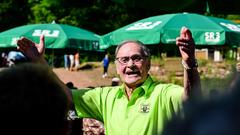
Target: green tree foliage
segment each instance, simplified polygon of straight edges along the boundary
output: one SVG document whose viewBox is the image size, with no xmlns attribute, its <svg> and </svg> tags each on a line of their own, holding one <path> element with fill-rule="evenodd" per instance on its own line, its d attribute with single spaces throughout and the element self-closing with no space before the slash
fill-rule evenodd
<svg viewBox="0 0 240 135">
<path fill-rule="evenodd" d="M 155 14 L 156 16 L 160 12 L 148 11 L 141 9 L 126 7 L 124 5 L 116 3 L 110 0 L 60 0 L 56 1 L 50 0 L 29 0 L 29 5 L 31 5 L 31 14 L 28 15 L 30 23 L 51 23 L 53 20 L 58 23 L 67 24 L 83 28 L 102 35 L 128 24 L 134 21 L 148 17 Z"/>
<path fill-rule="evenodd" d="M 61 0 L 57 1 L 47 0 L 43 0 L 38 3 L 34 3 L 36 4 L 31 8 L 33 15 L 34 16 L 30 16 L 31 23 L 44 23 L 48 22 L 49 23 L 53 21 L 54 20 L 58 23 L 67 24 L 81 27 L 92 31 L 100 34 L 104 34 L 111 31 L 112 30 L 121 26 L 123 22 L 126 22 L 128 18 L 130 18 L 126 11 L 119 5 L 108 0 L 72 0 Z"/>
<path fill-rule="evenodd" d="M 226 19 L 233 20 L 240 20 L 240 15 L 227 15 Z"/>
<path fill-rule="evenodd" d="M 28 2 L 27 0 L 1 0 L 0 5 L 0 31 L 3 31 L 8 29 L 14 27 L 25 24 L 29 21 L 28 20 L 27 15 L 30 11 L 29 7 Z"/>
<path fill-rule="evenodd" d="M 6 30 L 14 27 L 27 24 L 40 23 L 51 23 L 53 20 L 57 23 L 67 24 L 83 28 L 91 31 L 101 35 L 105 34 L 133 22 L 150 16 L 159 15 L 167 13 L 158 11 L 150 10 L 138 7 L 131 7 L 118 3 L 117 3 L 112 0 L 1 0 L 0 7 L 0 31 Z M 239 19 L 240 15 L 212 15 L 215 16 L 230 19 Z"/>
<path fill-rule="evenodd" d="M 39 3 L 36 3 L 31 7 L 32 15 L 29 15 L 29 19 L 30 23 L 50 23 L 57 18 L 54 14 L 54 13 L 51 12 L 51 9 L 54 8 L 54 2 L 52 5 L 51 1 L 49 4 L 48 0 L 43 0 Z"/>
</svg>

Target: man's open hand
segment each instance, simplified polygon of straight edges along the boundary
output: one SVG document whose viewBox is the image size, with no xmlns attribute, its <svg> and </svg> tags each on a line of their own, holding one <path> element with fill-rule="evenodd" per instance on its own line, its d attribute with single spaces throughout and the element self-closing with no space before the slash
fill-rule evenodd
<svg viewBox="0 0 240 135">
<path fill-rule="evenodd" d="M 42 60 L 44 53 L 45 49 L 44 44 L 44 35 L 42 35 L 40 36 L 40 40 L 39 44 L 35 43 L 32 41 L 24 37 L 23 37 L 17 41 L 17 49 L 21 51 L 28 59 L 34 62 L 36 62 L 40 61 L 41 58 Z"/>
</svg>

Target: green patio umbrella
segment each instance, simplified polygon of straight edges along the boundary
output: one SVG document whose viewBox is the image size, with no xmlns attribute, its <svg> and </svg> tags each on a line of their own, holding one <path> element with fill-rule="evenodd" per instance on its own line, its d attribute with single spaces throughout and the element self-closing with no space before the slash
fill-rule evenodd
<svg viewBox="0 0 240 135">
<path fill-rule="evenodd" d="M 133 23 L 118 29 L 114 31 L 102 36 L 100 43 L 100 48 L 107 48 L 113 45 L 117 45 L 124 40 L 130 39 L 134 39 L 139 40 L 148 45 L 159 44 L 175 44 L 175 40 L 179 35 L 182 26 L 186 26 L 192 31 L 193 37 L 197 45 L 223 45 L 240 46 L 240 27 L 235 23 L 229 20 L 218 18 L 205 16 L 203 15 L 191 13 L 177 13 L 175 14 L 168 14 L 146 18 Z"/>
<path fill-rule="evenodd" d="M 16 42 L 19 38 L 23 36 L 28 38 L 38 43 L 39 41 L 39 36 L 42 34 L 46 35 L 45 36 L 45 44 L 46 49 L 64 49 L 68 48 L 69 49 L 88 50 L 92 51 L 97 50 L 99 50 L 99 36 L 96 34 L 87 30 L 72 26 L 68 25 L 60 24 L 29 24 L 31 25 L 26 25 L 17 27 L 0 33 L 0 48 L 16 47 Z"/>
</svg>

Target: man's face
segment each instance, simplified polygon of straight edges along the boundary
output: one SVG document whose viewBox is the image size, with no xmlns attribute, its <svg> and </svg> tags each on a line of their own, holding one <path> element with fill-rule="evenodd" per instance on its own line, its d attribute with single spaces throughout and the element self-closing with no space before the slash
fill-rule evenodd
<svg viewBox="0 0 240 135">
<path fill-rule="evenodd" d="M 123 83 L 124 83 L 129 87 L 131 87 L 136 88 L 137 86 L 145 81 L 148 75 L 148 72 L 150 67 L 150 63 L 143 55 L 140 46 L 135 43 L 131 43 L 131 42 L 123 45 L 119 50 L 116 57 L 117 58 L 116 63 L 116 67 L 117 73 L 120 77 Z M 123 61 L 125 61 L 125 63 L 121 63 L 121 59 Z"/>
</svg>

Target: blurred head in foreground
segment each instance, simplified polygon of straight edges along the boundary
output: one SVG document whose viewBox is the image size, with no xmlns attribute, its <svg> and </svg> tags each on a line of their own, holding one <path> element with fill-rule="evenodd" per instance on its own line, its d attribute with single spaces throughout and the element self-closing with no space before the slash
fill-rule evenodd
<svg viewBox="0 0 240 135">
<path fill-rule="evenodd" d="M 3 133 L 4 130 L 6 134 L 12 134 L 16 133 L 21 134 L 44 135 L 61 135 L 65 134 L 67 126 L 66 116 L 68 109 L 68 102 L 67 97 L 63 89 L 59 83 L 57 76 L 46 66 L 35 64 L 26 63 L 0 71 L 0 107 L 1 105 L 0 118 L 1 124 L 0 128 Z"/>
<path fill-rule="evenodd" d="M 170 121 L 165 128 L 163 135 L 219 135 L 239 135 L 240 133 L 240 80 L 239 76 L 234 85 L 230 89 L 230 93 L 212 98 L 208 100 L 203 100 L 198 102 L 186 104 L 185 108 L 185 113 L 183 117 L 177 117 Z"/>
</svg>

